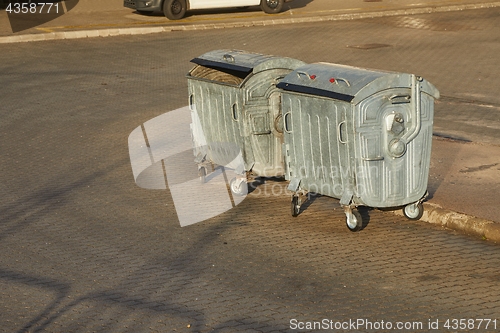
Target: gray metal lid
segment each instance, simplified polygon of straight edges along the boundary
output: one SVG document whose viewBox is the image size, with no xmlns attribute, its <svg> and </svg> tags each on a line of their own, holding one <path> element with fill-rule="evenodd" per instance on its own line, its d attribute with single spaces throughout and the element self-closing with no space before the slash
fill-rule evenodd
<svg viewBox="0 0 500 333">
<path fill-rule="evenodd" d="M 259 54 L 236 50 L 226 50 L 216 50 L 208 52 L 191 60 L 191 62 L 207 67 L 222 68 L 250 74 L 251 72 L 256 73 L 263 70 L 275 68 L 283 68 L 292 70 L 304 65 L 304 63 L 295 59 Z"/>
<path fill-rule="evenodd" d="M 303 66 L 288 74 L 277 86 L 284 90 L 326 97 L 341 100 L 355 104 L 367 97 L 379 91 L 392 88 L 411 88 L 411 75 L 407 74 L 372 70 L 365 69 L 343 65 L 324 63 L 315 63 Z M 438 98 L 439 94 L 436 88 L 426 81 L 422 83 L 422 91 Z"/>
</svg>

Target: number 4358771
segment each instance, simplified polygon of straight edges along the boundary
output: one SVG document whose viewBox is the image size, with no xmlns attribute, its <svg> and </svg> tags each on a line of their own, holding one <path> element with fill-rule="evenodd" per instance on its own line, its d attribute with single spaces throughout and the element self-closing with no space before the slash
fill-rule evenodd
<svg viewBox="0 0 500 333">
<path fill-rule="evenodd" d="M 59 3 L 33 3 L 30 2 L 26 3 L 9 3 L 5 11 L 10 14 L 40 14 L 59 13 Z"/>
<path fill-rule="evenodd" d="M 450 330 L 464 330 L 469 329 L 467 330 L 480 329 L 497 329 L 497 320 L 495 319 L 449 319 L 444 323 L 443 327 Z"/>
</svg>

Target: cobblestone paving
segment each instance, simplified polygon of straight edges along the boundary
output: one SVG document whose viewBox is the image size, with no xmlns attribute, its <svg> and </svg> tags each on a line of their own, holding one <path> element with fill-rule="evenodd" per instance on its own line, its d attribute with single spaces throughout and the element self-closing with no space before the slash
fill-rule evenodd
<svg viewBox="0 0 500 333">
<path fill-rule="evenodd" d="M 376 68 L 404 68 L 403 62 L 418 48 L 413 69 L 423 69 L 439 40 L 453 41 L 462 38 L 486 38 L 491 32 L 486 23 L 475 30 L 444 33 L 441 25 L 433 25 L 422 34 L 405 21 L 378 21 L 307 25 L 317 50 L 306 49 L 291 37 L 306 40 L 303 32 L 290 36 L 291 27 L 273 27 L 127 38 L 117 38 L 2 46 L 0 69 L 4 92 L 0 109 L 1 194 L 0 213 L 0 332 L 291 332 L 290 320 L 313 321 L 328 319 L 338 322 L 361 319 L 377 322 L 423 322 L 422 330 L 417 326 L 404 331 L 428 331 L 428 320 L 440 320 L 440 332 L 446 319 L 497 319 L 497 330 L 452 329 L 448 331 L 497 331 L 500 326 L 500 249 L 497 245 L 418 222 L 410 222 L 391 213 L 372 210 L 362 212 L 369 223 L 360 233 L 350 233 L 344 225 L 344 215 L 335 199 L 315 197 L 297 218 L 290 217 L 290 198 L 279 181 L 262 184 L 237 207 L 213 219 L 181 229 L 168 191 L 142 190 L 133 183 L 127 148 L 128 133 L 148 119 L 186 104 L 185 74 L 190 67 L 189 59 L 213 48 L 230 47 L 293 56 L 309 61 L 324 60 L 363 64 Z M 428 69 L 450 95 L 470 88 L 467 81 L 455 83 L 451 76 L 439 77 L 440 61 Z M 372 52 L 344 47 L 348 44 L 387 43 L 394 25 L 398 26 L 397 50 L 376 49 Z M 498 88 L 482 83 L 489 102 L 496 103 L 497 97 L 489 92 Z M 425 37 L 434 42 L 404 49 L 406 45 Z M 323 34 L 338 28 L 329 43 L 321 43 Z M 372 30 L 381 37 L 376 40 L 359 32 Z M 178 59 L 179 67 L 167 63 L 165 59 Z M 492 62 L 485 57 L 480 59 L 488 69 Z M 490 24 L 498 13 L 489 11 Z M 451 62 L 442 71 L 453 71 Z M 362 328 L 348 331 L 370 331 Z M 463 67 L 470 73 L 476 69 Z"/>
<path fill-rule="evenodd" d="M 19 219 L 9 226 L 2 226 L 2 254 L 0 274 L 1 332 L 87 332 L 100 331 L 123 332 L 289 332 L 291 318 L 304 321 L 364 319 L 372 321 L 421 322 L 427 325 L 429 319 L 498 318 L 500 307 L 499 265 L 500 253 L 497 245 L 459 235 L 418 222 L 407 221 L 390 213 L 373 210 L 363 212 L 370 222 L 362 232 L 352 233 L 345 228 L 343 214 L 336 200 L 324 197 L 315 197 L 297 219 L 289 216 L 289 197 L 285 195 L 272 196 L 285 191 L 281 182 L 263 184 L 239 206 L 207 222 L 184 228 L 179 227 L 169 208 L 161 214 L 150 211 L 145 201 L 132 210 L 107 217 L 97 213 L 113 206 L 113 202 L 95 202 L 95 211 L 87 211 L 84 217 L 70 208 L 60 208 L 56 215 L 43 219 Z M 165 195 L 156 195 L 152 201 L 166 201 Z"/>
</svg>

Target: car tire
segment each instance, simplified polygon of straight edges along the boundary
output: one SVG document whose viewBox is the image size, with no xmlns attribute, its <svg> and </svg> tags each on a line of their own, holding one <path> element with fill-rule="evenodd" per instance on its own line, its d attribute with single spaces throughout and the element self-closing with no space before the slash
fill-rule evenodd
<svg viewBox="0 0 500 333">
<path fill-rule="evenodd" d="M 186 0 L 165 0 L 163 4 L 163 12 L 165 16 L 166 17 L 171 20 L 177 20 L 181 19 L 185 16 L 187 9 Z"/>
<path fill-rule="evenodd" d="M 261 8 L 264 12 L 270 14 L 280 13 L 284 5 L 284 0 L 261 0 Z"/>
</svg>

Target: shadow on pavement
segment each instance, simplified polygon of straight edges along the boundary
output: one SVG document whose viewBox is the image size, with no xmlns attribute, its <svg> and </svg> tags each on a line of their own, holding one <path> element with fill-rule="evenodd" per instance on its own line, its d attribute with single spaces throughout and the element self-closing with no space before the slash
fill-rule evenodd
<svg viewBox="0 0 500 333">
<path fill-rule="evenodd" d="M 36 313 L 27 318 L 17 333 L 46 331 L 58 326 L 68 332 L 82 332 L 98 326 L 107 331 L 123 331 L 123 325 L 132 331 L 142 331 L 157 320 L 147 322 L 149 316 L 155 317 L 159 315 L 170 324 L 183 325 L 196 332 L 210 326 L 203 304 L 197 304 L 198 296 L 202 301 L 204 290 L 199 290 L 200 276 L 207 274 L 203 268 L 212 266 L 204 258 L 208 247 L 220 243 L 220 237 L 232 228 L 239 228 L 240 224 L 228 222 L 237 219 L 238 212 L 234 210 L 226 215 L 227 223 L 210 226 L 190 245 L 178 254 L 162 256 L 152 261 L 147 261 L 141 265 L 132 269 L 133 262 L 128 274 L 115 277 L 117 283 L 114 287 L 100 289 L 92 288 L 79 295 L 73 291 L 79 288 L 71 283 L 67 283 L 51 277 L 37 276 L 0 268 L 0 281 L 14 283 L 49 291 L 54 294 L 52 300 Z M 240 315 L 226 316 L 212 328 L 214 332 L 226 332 L 228 327 L 240 325 L 259 327 L 260 323 L 248 318 L 244 314 Z M 224 281 L 221 281 L 222 285 L 220 290 L 212 290 L 221 302 L 226 302 Z M 267 328 L 277 331 L 281 328 L 272 323 L 266 323 Z M 274 301 L 272 295 L 263 293 L 262 297 L 268 297 L 269 303 Z M 144 314 L 148 316 L 136 322 L 136 317 Z M 182 299 L 174 299 L 177 294 L 182 295 Z M 214 305 L 219 304 L 214 300 Z"/>
<path fill-rule="evenodd" d="M 14 33 L 33 28 L 58 18 L 67 13 L 71 10 L 78 4 L 79 0 L 56 0 L 45 3 L 27 2 L 0 0 L 0 9 L 6 9 L 8 18 L 11 28 Z"/>
<path fill-rule="evenodd" d="M 429 194 L 425 201 L 432 199 L 444 181 L 449 174 L 452 166 L 455 162 L 458 155 L 461 149 L 453 150 L 439 149 L 439 154 L 437 150 L 439 142 L 436 142 L 436 135 L 433 135 L 434 140 L 433 144 L 434 146 L 431 153 L 431 159 L 429 177 L 427 189 Z M 449 140 L 457 142 L 456 140 L 440 137 L 439 141 L 440 140 Z"/>
<path fill-rule="evenodd" d="M 302 8 L 306 7 L 309 3 L 313 2 L 315 0 L 293 0 L 293 1 L 285 3 L 284 10 L 282 11 L 286 11 L 292 9 Z"/>
</svg>

